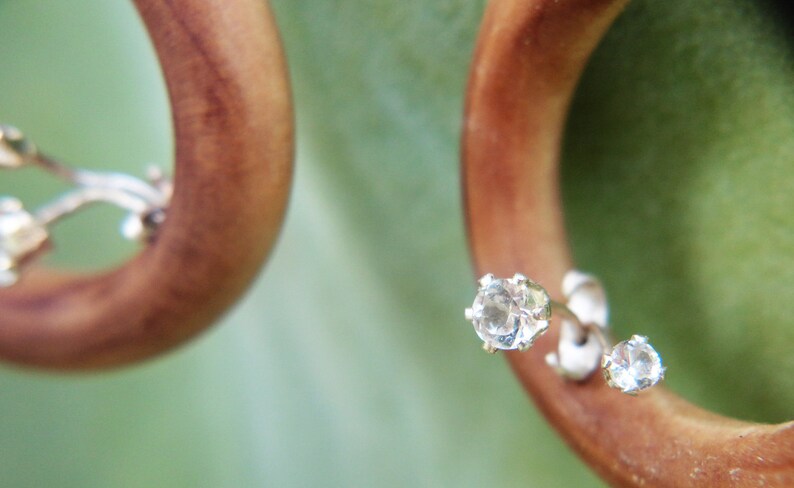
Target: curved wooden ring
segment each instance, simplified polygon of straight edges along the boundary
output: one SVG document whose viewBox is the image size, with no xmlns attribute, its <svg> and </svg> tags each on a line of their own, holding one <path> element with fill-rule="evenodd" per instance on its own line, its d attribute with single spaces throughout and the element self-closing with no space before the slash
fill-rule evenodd
<svg viewBox="0 0 794 488">
<path fill-rule="evenodd" d="M 264 0 L 135 0 L 135 4 L 149 32 L 162 67 L 170 97 L 176 141 L 175 191 L 169 215 L 156 242 L 118 269 L 97 276 L 67 277 L 38 271 L 14 288 L 0 292 L 0 357 L 13 362 L 51 368 L 82 369 L 121 365 L 157 354 L 185 341 L 215 321 L 244 291 L 256 275 L 279 232 L 291 183 L 293 144 L 293 118 L 286 66 L 273 16 Z"/>
<path fill-rule="evenodd" d="M 466 118 L 462 144 L 465 200 L 471 249 L 479 276 L 487 271 L 507 277 L 520 270 L 541 283 L 560 283 L 565 272 L 572 267 L 564 230 L 557 172 L 562 132 L 573 91 L 589 55 L 627 1 L 623 0 L 490 0 L 478 39 L 468 88 Z M 572 448 L 603 477 L 613 485 L 669 487 L 694 486 L 794 486 L 794 423 L 769 426 L 737 421 L 706 412 L 660 388 L 633 399 L 608 388 L 600 375 L 583 384 L 566 382 L 544 363 L 544 355 L 557 346 L 556 327 L 527 354 L 510 353 L 508 357 L 512 367 L 540 409 Z"/>
</svg>

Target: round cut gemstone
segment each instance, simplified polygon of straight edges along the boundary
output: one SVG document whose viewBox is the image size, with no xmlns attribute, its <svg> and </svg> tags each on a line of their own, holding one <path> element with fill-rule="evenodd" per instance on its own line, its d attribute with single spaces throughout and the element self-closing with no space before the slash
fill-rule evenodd
<svg viewBox="0 0 794 488">
<path fill-rule="evenodd" d="M 487 275 L 480 280 L 480 287 L 472 305 L 470 318 L 478 335 L 485 343 L 487 348 L 509 350 L 529 347 L 547 328 L 550 315 L 550 298 L 542 287 L 520 275 L 507 279 L 497 279 Z"/>
<path fill-rule="evenodd" d="M 651 387 L 663 379 L 665 369 L 662 364 L 661 358 L 654 348 L 648 342 L 647 337 L 634 335 L 630 340 L 623 341 L 614 346 L 610 354 L 604 356 L 602 363 L 606 380 L 609 385 L 626 393 L 632 394 Z"/>
</svg>

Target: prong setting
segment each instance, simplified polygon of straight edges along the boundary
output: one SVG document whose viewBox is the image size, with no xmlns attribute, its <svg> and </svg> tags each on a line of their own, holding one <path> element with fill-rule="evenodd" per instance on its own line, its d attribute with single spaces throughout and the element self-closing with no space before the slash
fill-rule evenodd
<svg viewBox="0 0 794 488">
<path fill-rule="evenodd" d="M 645 336 L 636 334 L 612 347 L 608 332 L 606 295 L 600 283 L 595 277 L 574 270 L 567 273 L 563 285 L 563 292 L 568 300 L 565 304 L 552 301 L 545 289 L 521 273 L 515 273 L 510 279 L 498 278 L 489 273 L 478 280 L 478 290 L 473 305 L 465 310 L 465 318 L 473 323 L 476 332 L 483 342 L 482 348 L 491 354 L 499 350 L 517 350 L 523 352 L 528 351 L 537 339 L 548 330 L 552 314 L 561 318 L 560 342 L 556 351 L 546 354 L 546 363 L 562 376 L 573 381 L 584 381 L 600 367 L 609 386 L 631 396 L 637 396 L 640 392 L 653 386 L 663 379 L 666 370 L 659 355 Z"/>
<path fill-rule="evenodd" d="M 538 321 L 547 321 L 551 319 L 551 307 L 549 303 L 548 303 L 543 306 L 537 307 L 530 311 L 531 316 Z"/>
<path fill-rule="evenodd" d="M 521 352 L 525 352 L 529 350 L 533 344 L 533 342 L 529 341 L 526 341 L 522 342 L 517 345 L 517 349 Z"/>
<path fill-rule="evenodd" d="M 546 290 L 519 273 L 508 279 L 497 278 L 491 274 L 485 274 L 478 282 L 480 286 L 472 306 L 464 312 L 466 319 L 472 322 L 476 332 L 489 348 L 508 350 L 527 350 L 541 334 L 548 330 L 548 320 L 545 313 L 532 313 L 537 310 L 541 311 L 548 310 L 550 299 Z"/>
<path fill-rule="evenodd" d="M 650 344 L 647 337 L 634 334 L 629 340 L 618 343 L 603 357 L 601 363 L 606 381 L 609 386 L 630 395 L 635 395 L 641 391 L 652 387 L 664 378 L 665 371 L 660 356 Z"/>
<path fill-rule="evenodd" d="M 638 344 L 648 344 L 648 338 L 649 337 L 635 334 L 631 336 L 630 340 Z"/>
<path fill-rule="evenodd" d="M 14 284 L 18 281 L 20 268 L 45 249 L 50 238 L 46 227 L 42 224 L 30 213 L 25 210 L 21 202 L 14 198 L 7 197 L 0 199 L 0 286 L 9 286 Z"/>
<path fill-rule="evenodd" d="M 493 274 L 489 273 L 484 275 L 480 278 L 478 282 L 481 288 L 484 288 L 488 286 L 495 278 Z"/>
</svg>

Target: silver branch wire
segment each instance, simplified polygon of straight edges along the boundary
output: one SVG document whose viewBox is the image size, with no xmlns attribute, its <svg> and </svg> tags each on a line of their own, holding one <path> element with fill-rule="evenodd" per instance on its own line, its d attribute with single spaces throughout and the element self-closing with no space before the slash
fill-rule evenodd
<svg viewBox="0 0 794 488">
<path fill-rule="evenodd" d="M 606 351 L 612 348 L 611 342 L 605 333 L 603 328 L 594 323 L 583 323 L 580 319 L 566 304 L 553 300 L 550 302 L 553 313 L 559 314 L 563 319 L 571 321 L 576 326 L 578 334 L 577 340 L 580 344 L 585 342 L 590 334 L 595 337 L 603 350 Z"/>
</svg>

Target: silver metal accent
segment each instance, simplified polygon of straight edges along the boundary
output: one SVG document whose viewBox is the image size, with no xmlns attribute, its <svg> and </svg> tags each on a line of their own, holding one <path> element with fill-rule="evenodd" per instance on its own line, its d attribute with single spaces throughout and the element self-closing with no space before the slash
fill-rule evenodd
<svg viewBox="0 0 794 488">
<path fill-rule="evenodd" d="M 608 306 L 605 292 L 602 285 L 594 276 L 573 269 L 564 276 L 562 290 L 567 300 L 566 304 L 553 302 L 552 311 L 561 315 L 561 323 L 560 336 L 557 351 L 546 355 L 546 362 L 566 378 L 578 381 L 586 379 L 599 368 L 604 353 L 611 348 L 608 336 Z"/>
<path fill-rule="evenodd" d="M 549 300 L 545 290 L 520 273 L 515 274 L 511 280 L 531 283 L 546 295 L 546 305 L 535 310 L 521 309 L 523 313 L 530 313 L 535 319 L 548 321 L 553 315 L 559 317 L 561 326 L 557 351 L 545 355 L 546 362 L 565 378 L 576 381 L 585 380 L 601 367 L 609 386 L 631 395 L 642 389 L 650 388 L 663 378 L 665 370 L 658 354 L 648 342 L 647 337 L 635 335 L 628 341 L 624 341 L 613 346 L 610 337 L 608 323 L 609 310 L 606 294 L 600 281 L 592 275 L 572 269 L 564 276 L 562 290 L 566 303 Z M 532 336 L 532 340 L 527 340 L 511 347 L 523 352 L 528 350 L 549 326 L 547 321 L 545 328 Z M 496 279 L 493 274 L 486 274 L 479 281 L 480 291 Z M 631 364 L 635 362 L 652 365 L 651 373 L 639 367 L 633 370 Z M 622 348 L 645 348 L 636 358 Z M 484 341 L 482 349 L 494 354 L 498 348 Z M 475 315 L 472 308 L 466 308 L 465 313 L 466 320 L 473 321 Z M 606 369 L 615 366 L 617 373 Z M 639 386 L 633 386 L 632 381 L 636 381 Z"/>
<path fill-rule="evenodd" d="M 525 352 L 529 350 L 535 342 L 528 341 L 526 342 L 519 343 L 517 349 L 521 352 Z"/>
<path fill-rule="evenodd" d="M 472 308 L 466 308 L 464 312 L 465 315 L 465 319 L 468 321 L 472 321 L 474 317 L 473 310 Z"/>
<path fill-rule="evenodd" d="M 35 213 L 36 220 L 43 225 L 48 226 L 53 224 L 91 204 L 100 203 L 108 203 L 129 211 L 137 215 L 144 215 L 151 207 L 148 202 L 128 193 L 114 189 L 99 187 L 82 187 L 64 194 L 53 201 L 39 208 Z"/>
<path fill-rule="evenodd" d="M 92 204 L 107 203 L 129 211 L 121 227 L 121 233 L 125 238 L 146 243 L 153 240 L 159 227 L 165 220 L 173 189 L 172 181 L 163 175 L 162 171 L 155 167 L 148 168 L 146 180 L 122 173 L 93 171 L 73 168 L 44 154 L 15 127 L 7 125 L 0 125 L 0 169 L 15 169 L 27 166 L 37 167 L 72 185 L 73 189 L 44 205 L 31 214 L 36 224 L 46 232 L 48 227 Z M 6 263 L 16 269 L 20 263 Z M 5 236 L 0 234 L 0 244 Z M 8 279 L 6 283 L 10 284 L 14 280 Z M 0 280 L 1 287 L 4 280 Z"/>
<path fill-rule="evenodd" d="M 48 248 L 49 234 L 45 226 L 41 225 L 32 214 L 25 209 L 21 201 L 11 197 L 0 198 L 0 287 L 10 286 L 17 282 L 22 268 L 33 260 Z"/>
<path fill-rule="evenodd" d="M 480 287 L 485 287 L 489 285 L 494 279 L 495 278 L 493 274 L 489 273 L 482 276 L 478 282 Z"/>
</svg>

